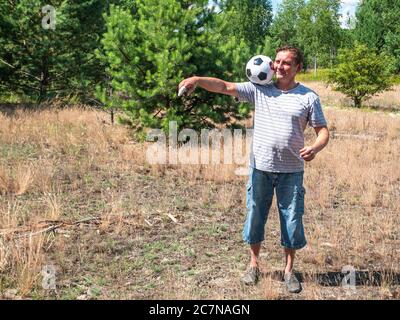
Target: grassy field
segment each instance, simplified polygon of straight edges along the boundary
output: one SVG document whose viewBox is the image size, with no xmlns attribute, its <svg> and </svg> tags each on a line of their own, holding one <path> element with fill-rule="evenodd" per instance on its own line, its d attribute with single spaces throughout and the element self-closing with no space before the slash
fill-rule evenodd
<svg viewBox="0 0 400 320">
<path fill-rule="evenodd" d="M 241 284 L 240 277 L 248 262 L 248 249 L 241 240 L 241 231 L 245 216 L 245 176 L 236 176 L 234 165 L 150 165 L 146 163 L 146 145 L 135 143 L 126 127 L 110 125 L 108 115 L 102 112 L 78 108 L 30 112 L 3 108 L 0 114 L 0 297 L 7 299 L 331 299 L 400 299 L 400 161 L 400 116 L 392 112 L 336 108 L 344 103 L 340 96 L 317 82 L 310 84 L 321 95 L 332 136 L 329 146 L 307 165 L 305 176 L 306 198 L 305 228 L 308 246 L 297 254 L 296 269 L 302 277 L 304 290 L 298 295 L 287 295 L 280 278 L 284 263 L 279 240 L 279 218 L 274 204 L 269 217 L 261 256 L 262 280 L 258 286 L 250 288 Z M 396 111 L 400 89 L 371 100 L 372 105 Z M 355 267 L 357 280 L 355 290 L 347 290 L 341 285 L 342 269 L 346 264 Z M 56 290 L 45 290 L 43 269 L 54 265 Z M 307 129 L 306 138 L 309 143 L 314 139 L 313 130 Z"/>
<path fill-rule="evenodd" d="M 328 78 L 329 69 L 318 68 L 316 72 L 312 69 L 307 70 L 300 73 L 296 76 L 296 79 L 300 81 L 304 81 L 308 82 L 313 81 L 318 81 L 325 82 L 329 79 Z M 400 83 L 400 75 L 395 75 L 394 74 L 393 79 L 394 84 L 399 85 Z"/>
<path fill-rule="evenodd" d="M 396 113 L 400 113 L 400 85 L 394 85 L 390 90 L 379 94 L 375 96 L 370 99 L 363 102 L 363 106 L 364 110 L 367 109 L 366 111 L 386 111 Z M 318 93 L 324 106 L 336 107 L 337 106 L 353 108 L 353 104 L 352 100 L 341 93 L 333 90 L 323 82 L 315 81 L 308 81 L 304 83 Z"/>
</svg>

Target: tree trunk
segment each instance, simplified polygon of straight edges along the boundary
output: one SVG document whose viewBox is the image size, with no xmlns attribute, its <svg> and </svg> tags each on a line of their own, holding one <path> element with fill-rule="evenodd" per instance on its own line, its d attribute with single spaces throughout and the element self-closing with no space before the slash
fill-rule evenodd
<svg viewBox="0 0 400 320">
<path fill-rule="evenodd" d="M 111 80 L 109 76 L 107 76 L 107 84 L 108 88 L 107 93 L 108 97 L 111 97 L 113 93 L 113 90 L 111 86 L 110 81 Z M 114 125 L 114 110 L 113 106 L 110 110 L 111 122 L 112 125 Z"/>
<path fill-rule="evenodd" d="M 314 77 L 318 76 L 317 75 L 317 57 L 314 57 Z"/>
<path fill-rule="evenodd" d="M 48 70 L 47 59 L 45 56 L 42 60 L 42 70 L 40 80 L 40 85 L 39 83 L 40 88 L 38 100 L 39 105 L 42 101 L 43 101 L 47 93 L 49 82 L 49 75 Z"/>
<path fill-rule="evenodd" d="M 355 97 L 353 98 L 354 104 L 354 106 L 357 108 L 361 108 L 362 104 L 361 105 L 362 101 L 362 97 Z"/>
</svg>

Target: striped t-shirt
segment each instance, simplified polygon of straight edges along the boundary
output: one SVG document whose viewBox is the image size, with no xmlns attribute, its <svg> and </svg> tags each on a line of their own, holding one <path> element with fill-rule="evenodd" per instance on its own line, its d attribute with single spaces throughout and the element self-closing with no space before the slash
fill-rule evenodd
<svg viewBox="0 0 400 320">
<path fill-rule="evenodd" d="M 250 153 L 250 166 L 263 171 L 288 173 L 295 172 L 299 172 L 304 170 L 304 160 L 300 157 L 299 150 L 304 147 L 304 133 L 307 123 L 312 127 L 322 127 L 327 125 L 321 106 L 320 100 L 317 94 L 310 89 L 299 83 L 296 87 L 288 91 L 284 91 L 280 90 L 272 83 L 265 86 L 254 84 L 250 82 L 236 83 L 239 101 L 244 102 L 248 102 L 255 105 L 254 128 L 251 152 Z"/>
</svg>

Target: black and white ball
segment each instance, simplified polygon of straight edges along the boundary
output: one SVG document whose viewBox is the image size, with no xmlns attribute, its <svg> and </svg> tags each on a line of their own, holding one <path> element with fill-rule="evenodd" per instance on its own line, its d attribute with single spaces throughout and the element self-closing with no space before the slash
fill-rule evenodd
<svg viewBox="0 0 400 320">
<path fill-rule="evenodd" d="M 253 56 L 249 61 L 246 66 L 246 74 L 248 78 L 251 82 L 256 84 L 263 85 L 267 84 L 273 79 L 274 72 L 271 67 L 273 62 L 269 57 L 262 55 Z"/>
</svg>

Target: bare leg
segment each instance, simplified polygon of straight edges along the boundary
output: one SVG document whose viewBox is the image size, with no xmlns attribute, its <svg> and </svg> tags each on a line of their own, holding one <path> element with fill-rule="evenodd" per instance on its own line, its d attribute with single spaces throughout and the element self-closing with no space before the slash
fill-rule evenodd
<svg viewBox="0 0 400 320">
<path fill-rule="evenodd" d="M 242 278 L 242 281 L 247 285 L 256 285 L 259 280 L 260 274 L 260 270 L 258 266 L 258 260 L 259 252 L 261 247 L 261 243 L 256 244 L 250 245 L 250 250 L 251 258 L 250 265 L 245 272 Z"/>
<path fill-rule="evenodd" d="M 285 273 L 290 273 L 292 270 L 295 256 L 296 250 L 292 249 L 284 248 L 285 255 L 286 261 Z"/>
<path fill-rule="evenodd" d="M 261 246 L 261 241 L 260 243 L 251 245 L 250 248 L 251 259 L 250 264 L 251 267 L 257 267 L 258 265 L 258 258 Z"/>
</svg>

